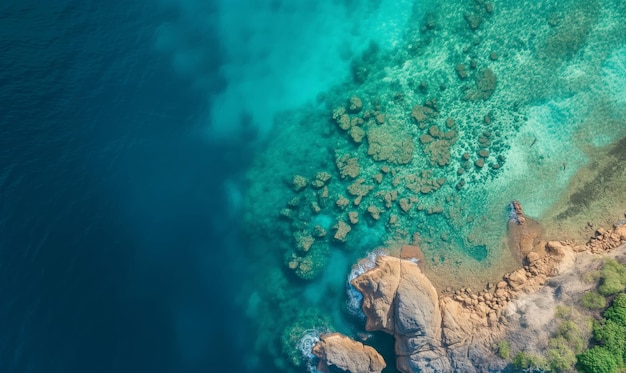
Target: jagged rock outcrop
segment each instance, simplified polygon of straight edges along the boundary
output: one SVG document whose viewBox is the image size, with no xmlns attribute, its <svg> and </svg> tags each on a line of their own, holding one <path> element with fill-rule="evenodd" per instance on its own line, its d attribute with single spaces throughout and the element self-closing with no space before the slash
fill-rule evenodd
<svg viewBox="0 0 626 373">
<path fill-rule="evenodd" d="M 442 345 L 441 334 L 441 313 L 437 293 L 432 284 L 419 268 L 415 262 L 387 256 L 379 256 L 376 261 L 376 267 L 353 280 L 352 284 L 363 296 L 363 311 L 367 317 L 366 330 L 380 330 L 394 335 L 398 369 L 404 372 L 420 371 L 425 372 L 441 372 L 450 371 L 450 362 Z"/>
<path fill-rule="evenodd" d="M 567 281 L 567 276 L 574 272 L 583 273 L 587 267 L 581 264 L 579 254 L 604 253 L 626 243 L 626 224 L 616 225 L 611 230 L 599 229 L 586 245 L 577 245 L 569 241 L 543 241 L 539 235 L 541 229 L 535 221 L 525 215 L 519 203 L 513 202 L 511 206 L 511 218 L 509 222 L 509 239 L 516 238 L 517 251 L 525 265 L 514 271 L 503 276 L 497 284 L 488 283 L 484 289 L 475 292 L 468 287 L 455 290 L 447 288 L 439 295 L 418 264 L 423 262 L 423 255 L 417 246 L 406 246 L 401 249 L 400 258 L 382 255 L 376 258 L 375 266 L 351 281 L 352 285 L 363 295 L 362 310 L 366 317 L 366 329 L 370 331 L 379 330 L 395 336 L 396 368 L 404 373 L 423 372 L 476 372 L 499 371 L 505 368 L 507 362 L 495 355 L 493 346 L 521 327 L 519 316 L 525 314 L 534 294 L 547 285 Z M 553 313 L 552 308 L 547 314 L 551 319 Z"/>
<path fill-rule="evenodd" d="M 315 344 L 312 351 L 314 355 L 321 359 L 316 369 L 322 372 L 329 372 L 329 367 L 333 367 L 345 372 L 356 373 L 380 373 L 386 366 L 383 358 L 374 348 L 362 344 L 338 333 L 331 333 L 333 334 L 322 335 L 319 342 Z"/>
<path fill-rule="evenodd" d="M 540 244 L 541 252 L 531 252 L 526 259 L 530 264 L 504 276 L 498 284 L 489 284 L 486 289 L 476 292 L 466 287 L 440 297 L 432 284 L 414 260 L 407 260 L 389 256 L 377 256 L 375 267 L 352 280 L 352 284 L 363 296 L 362 309 L 366 317 L 366 329 L 370 331 L 379 330 L 395 336 L 396 367 L 402 372 L 475 372 L 498 371 L 504 368 L 507 362 L 494 356 L 493 345 L 504 337 L 506 327 L 503 312 L 510 301 L 521 295 L 534 291 L 545 285 L 549 277 L 557 275 L 571 266 L 575 259 L 574 248 L 557 241 Z"/>
</svg>

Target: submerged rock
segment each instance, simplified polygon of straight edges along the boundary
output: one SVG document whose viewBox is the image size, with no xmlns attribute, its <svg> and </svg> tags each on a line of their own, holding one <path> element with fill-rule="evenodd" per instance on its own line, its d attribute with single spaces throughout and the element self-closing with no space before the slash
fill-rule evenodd
<svg viewBox="0 0 626 373">
<path fill-rule="evenodd" d="M 360 168 L 357 157 L 351 157 L 347 154 L 336 157 L 336 165 L 340 175 L 342 179 L 348 177 L 353 179 L 357 177 L 360 172 Z"/>
<path fill-rule="evenodd" d="M 467 79 L 468 75 L 468 73 L 465 65 L 461 63 L 457 65 L 456 70 L 457 73 L 460 79 L 464 80 Z"/>
<path fill-rule="evenodd" d="M 348 106 L 348 111 L 353 114 L 357 113 L 361 111 L 363 106 L 362 100 L 358 97 L 357 96 L 353 96 L 349 99 Z"/>
<path fill-rule="evenodd" d="M 523 211 L 521 204 L 517 201 L 512 201 L 510 204 L 510 209 L 508 227 L 508 239 L 509 247 L 515 259 L 520 263 L 522 263 L 523 259 L 532 251 L 538 240 L 542 232 L 542 228 L 538 222 L 526 216 Z"/>
<path fill-rule="evenodd" d="M 347 235 L 351 230 L 351 226 L 342 221 L 338 221 L 336 225 L 332 227 L 336 231 L 334 236 L 332 237 L 336 240 L 342 242 L 346 242 L 347 240 Z"/>
<path fill-rule="evenodd" d="M 322 372 L 330 372 L 330 366 L 333 372 L 337 371 L 355 373 L 380 373 L 387 365 L 382 357 L 374 348 L 362 344 L 338 333 L 331 333 L 333 334 L 322 335 L 319 342 L 313 348 L 312 353 L 320 359 L 317 369 Z"/>
<path fill-rule="evenodd" d="M 523 210 L 521 204 L 517 201 L 512 201 L 509 206 L 510 210 L 509 217 L 509 219 L 518 225 L 520 225 L 524 223 L 526 219 L 525 218 Z"/>
<path fill-rule="evenodd" d="M 407 131 L 388 125 L 382 125 L 376 127 L 370 128 L 367 134 L 367 139 L 369 146 L 368 151 L 368 155 L 372 157 L 375 161 L 385 161 L 397 164 L 408 164 L 413 158 L 413 141 L 411 135 Z"/>
<path fill-rule="evenodd" d="M 484 68 L 477 73 L 475 77 L 475 87 L 471 87 L 465 94 L 464 99 L 472 101 L 485 100 L 489 99 L 494 92 L 496 87 L 497 79 L 495 74 L 492 70 L 488 68 Z"/>
<path fill-rule="evenodd" d="M 299 175 L 295 175 L 292 180 L 292 185 L 295 192 L 299 192 L 307 187 L 309 180 L 303 176 Z"/>
<path fill-rule="evenodd" d="M 416 120 L 418 124 L 422 125 L 437 115 L 437 114 L 432 108 L 425 106 L 419 105 L 417 105 L 413 107 L 412 112 L 412 117 Z"/>
<path fill-rule="evenodd" d="M 315 178 L 311 183 L 312 186 L 317 189 L 323 188 L 329 181 L 332 177 L 328 172 L 318 172 L 315 176 Z"/>
</svg>

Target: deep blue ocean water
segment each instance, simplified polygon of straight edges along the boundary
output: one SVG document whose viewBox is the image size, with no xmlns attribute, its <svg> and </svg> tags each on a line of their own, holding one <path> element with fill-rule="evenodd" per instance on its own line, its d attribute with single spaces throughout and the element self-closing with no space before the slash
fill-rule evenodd
<svg viewBox="0 0 626 373">
<path fill-rule="evenodd" d="M 155 31 L 162 21 L 176 17 L 176 11 L 156 6 L 153 2 L 12 0 L 0 2 L 0 279 L 0 372 L 190 372 L 237 371 L 247 326 L 232 303 L 228 288 L 238 277 L 225 246 L 237 239 L 236 222 L 228 222 L 222 180 L 234 176 L 244 165 L 242 148 L 235 143 L 212 143 L 200 134 L 198 116 L 206 115 L 205 102 L 190 80 L 174 72 L 168 58 L 155 50 Z M 214 75 L 214 90 L 222 89 L 218 73 Z M 224 156 L 237 147 L 239 158 Z M 210 62 L 204 66 L 210 76 L 214 67 Z"/>
</svg>

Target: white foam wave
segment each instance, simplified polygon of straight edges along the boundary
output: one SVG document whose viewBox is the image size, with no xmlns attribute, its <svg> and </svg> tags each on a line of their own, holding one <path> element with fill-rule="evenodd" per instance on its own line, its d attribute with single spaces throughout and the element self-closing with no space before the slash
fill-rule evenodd
<svg viewBox="0 0 626 373">
<path fill-rule="evenodd" d="M 369 253 L 367 257 L 361 260 L 353 266 L 350 272 L 346 283 L 347 301 L 347 308 L 349 313 L 363 319 L 366 318 L 361 308 L 363 299 L 363 295 L 350 283 L 355 279 L 366 272 L 372 269 L 376 266 L 376 260 L 378 257 L 387 255 L 387 253 L 382 250 L 376 250 L 370 253 Z"/>
<path fill-rule="evenodd" d="M 303 359 L 306 363 L 307 368 L 308 372 L 313 373 L 318 373 L 317 367 L 317 363 L 318 359 L 312 352 L 313 347 L 320 341 L 320 335 L 329 332 L 326 330 L 309 329 L 304 332 L 302 337 L 299 341 L 296 347 L 301 353 Z"/>
</svg>

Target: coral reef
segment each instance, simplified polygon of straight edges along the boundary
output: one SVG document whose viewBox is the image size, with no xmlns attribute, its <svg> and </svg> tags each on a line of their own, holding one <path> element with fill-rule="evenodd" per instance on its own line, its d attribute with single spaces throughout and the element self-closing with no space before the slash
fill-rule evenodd
<svg viewBox="0 0 626 373">
<path fill-rule="evenodd" d="M 478 100 L 486 100 L 490 98 L 494 92 L 496 88 L 496 84 L 497 80 L 494 71 L 488 68 L 484 68 L 478 72 L 475 76 L 475 86 L 471 87 L 467 87 L 466 86 L 467 90 L 464 97 L 467 100 L 475 101 Z"/>
<path fill-rule="evenodd" d="M 394 164 L 406 164 L 412 161 L 414 147 L 411 135 L 407 132 L 399 128 L 388 125 L 381 125 L 381 126 L 370 128 L 367 133 L 367 140 L 369 145 L 368 154 L 376 161 L 385 161 Z"/>
<path fill-rule="evenodd" d="M 357 157 L 351 157 L 347 154 L 337 157 L 336 164 L 338 170 L 341 178 L 343 179 L 347 177 L 354 179 L 359 175 L 360 171 L 359 161 Z"/>
<path fill-rule="evenodd" d="M 350 225 L 349 225 L 342 221 L 338 221 L 336 225 L 332 228 L 336 229 L 333 238 L 338 241 L 344 242 L 347 240 L 347 236 L 351 229 Z"/>
</svg>

